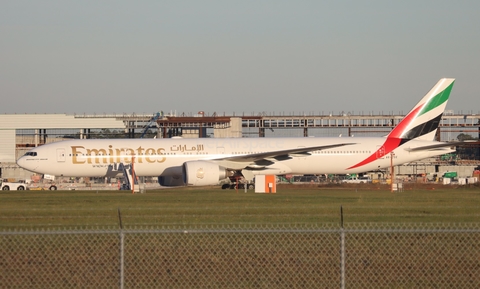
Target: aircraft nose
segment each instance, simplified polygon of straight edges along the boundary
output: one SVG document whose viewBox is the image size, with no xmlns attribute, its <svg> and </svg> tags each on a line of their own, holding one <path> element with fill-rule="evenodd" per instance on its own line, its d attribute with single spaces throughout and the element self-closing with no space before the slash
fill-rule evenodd
<svg viewBox="0 0 480 289">
<path fill-rule="evenodd" d="M 17 165 L 20 167 L 25 169 L 25 157 L 20 157 L 17 161 Z"/>
<path fill-rule="evenodd" d="M 37 162 L 36 162 L 32 160 L 27 160 L 27 156 L 23 156 L 16 160 L 17 165 L 24 169 L 32 171 L 35 171 L 38 165 Z"/>
<path fill-rule="evenodd" d="M 24 168 L 25 162 L 23 155 L 22 157 L 21 157 L 16 161 L 17 165 L 23 168 Z"/>
</svg>

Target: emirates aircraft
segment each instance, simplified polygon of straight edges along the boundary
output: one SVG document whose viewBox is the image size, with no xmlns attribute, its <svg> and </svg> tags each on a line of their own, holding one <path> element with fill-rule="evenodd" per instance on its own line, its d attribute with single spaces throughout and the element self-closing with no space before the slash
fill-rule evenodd
<svg viewBox="0 0 480 289">
<path fill-rule="evenodd" d="M 222 179 L 238 177 L 251 181 L 255 175 L 306 174 L 347 174 L 367 172 L 402 164 L 455 151 L 455 147 L 458 143 L 439 142 L 434 139 L 454 83 L 454 79 L 444 78 L 437 83 L 386 137 L 318 137 L 296 138 L 209 138 L 187 139 L 180 138 L 158 139 L 82 139 L 56 142 L 36 147 L 17 160 L 19 166 L 34 173 L 73 177 L 113 177 L 123 173 L 120 168 L 132 166 L 133 161 L 135 176 L 156 176 L 162 186 L 196 186 L 215 185 Z"/>
</svg>

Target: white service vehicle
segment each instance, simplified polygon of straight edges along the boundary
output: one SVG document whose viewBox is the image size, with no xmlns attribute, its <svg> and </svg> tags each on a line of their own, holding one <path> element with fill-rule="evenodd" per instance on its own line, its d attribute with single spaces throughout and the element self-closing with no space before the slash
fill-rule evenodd
<svg viewBox="0 0 480 289">
<path fill-rule="evenodd" d="M 363 177 L 353 177 L 346 179 L 342 180 L 343 183 L 371 183 L 372 181 L 370 177 L 366 176 L 361 176 Z"/>
<path fill-rule="evenodd" d="M 8 182 L 8 180 L 0 180 L 1 186 L 1 190 L 24 190 L 28 189 L 26 183 L 18 182 Z"/>
</svg>

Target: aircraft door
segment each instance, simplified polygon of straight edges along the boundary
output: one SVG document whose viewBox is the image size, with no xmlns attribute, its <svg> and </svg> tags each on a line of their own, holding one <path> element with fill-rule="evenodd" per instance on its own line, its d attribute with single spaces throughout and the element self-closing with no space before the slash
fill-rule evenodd
<svg viewBox="0 0 480 289">
<path fill-rule="evenodd" d="M 57 162 L 65 162 L 66 159 L 65 150 L 64 148 L 59 148 L 56 150 Z"/>
</svg>

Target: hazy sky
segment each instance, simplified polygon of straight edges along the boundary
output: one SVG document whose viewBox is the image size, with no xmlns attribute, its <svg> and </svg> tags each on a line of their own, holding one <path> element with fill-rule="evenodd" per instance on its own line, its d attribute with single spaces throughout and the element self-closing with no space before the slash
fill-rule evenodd
<svg viewBox="0 0 480 289">
<path fill-rule="evenodd" d="M 302 113 L 354 112 L 358 113 L 381 112 L 406 113 L 442 77 L 457 78 L 447 109 L 478 113 L 480 108 L 480 1 L 412 1 L 280 1 L 243 0 L 239 1 L 84 1 L 43 1 L 0 1 L 0 113 L 153 113 L 159 111 L 222 113 Z"/>
</svg>

